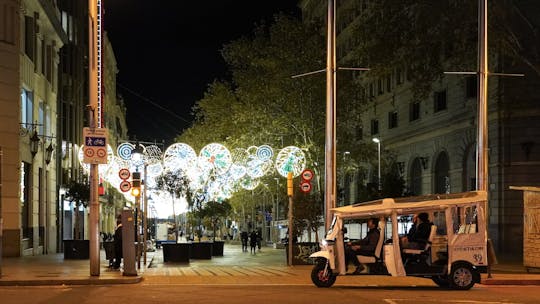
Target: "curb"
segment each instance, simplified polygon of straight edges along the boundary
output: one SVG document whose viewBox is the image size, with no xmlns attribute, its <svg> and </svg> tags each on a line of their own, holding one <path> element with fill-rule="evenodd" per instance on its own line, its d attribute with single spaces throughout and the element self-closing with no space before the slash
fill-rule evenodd
<svg viewBox="0 0 540 304">
<path fill-rule="evenodd" d="M 515 280 L 509 279 L 482 279 L 480 284 L 487 285 L 540 285 L 540 279 L 513 279 Z"/>
<path fill-rule="evenodd" d="M 0 280 L 0 286 L 50 286 L 73 285 L 102 285 L 125 284 L 136 284 L 142 282 L 143 278 L 142 276 L 136 276 L 131 278 L 113 279 L 89 278 L 85 279 L 74 279 L 52 280 Z"/>
</svg>

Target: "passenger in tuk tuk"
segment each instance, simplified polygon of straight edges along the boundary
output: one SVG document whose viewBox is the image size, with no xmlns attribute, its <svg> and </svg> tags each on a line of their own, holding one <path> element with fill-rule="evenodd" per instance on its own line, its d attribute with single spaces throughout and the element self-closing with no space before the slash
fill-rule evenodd
<svg viewBox="0 0 540 304">
<path fill-rule="evenodd" d="M 411 229 L 414 233 L 409 232 L 406 237 L 402 238 L 402 249 L 423 249 L 428 241 L 431 230 L 432 223 L 429 221 L 429 217 L 428 213 L 420 213 L 417 215 L 418 223 L 419 224 L 415 224 Z M 414 216 L 413 218 L 413 224 L 414 222 Z"/>
<path fill-rule="evenodd" d="M 367 223 L 369 230 L 366 236 L 362 240 L 348 242 L 345 247 L 345 264 L 347 268 L 351 260 L 356 267 L 356 269 L 352 274 L 360 274 L 365 267 L 357 260 L 357 255 L 373 256 L 378 242 L 379 240 L 380 232 L 378 228 L 378 224 L 379 220 L 376 218 L 370 218 Z"/>
</svg>

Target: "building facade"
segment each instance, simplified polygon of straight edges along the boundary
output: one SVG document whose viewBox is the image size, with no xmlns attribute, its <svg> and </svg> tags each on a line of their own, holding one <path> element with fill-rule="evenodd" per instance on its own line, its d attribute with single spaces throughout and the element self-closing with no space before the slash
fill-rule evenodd
<svg viewBox="0 0 540 304">
<path fill-rule="evenodd" d="M 60 26 L 60 14 L 55 1 L 1 1 L 0 6 L 3 11 L 1 16 L 9 16 L 2 21 L 4 39 L 0 39 L 0 44 L 4 53 L 1 57 L 5 61 L 0 72 L 6 84 L 6 90 L 2 90 L 2 113 L 7 116 L 0 129 L 7 136 L 1 136 L 0 145 L 5 147 L 3 169 L 5 170 L 2 179 L 6 186 L 2 194 L 2 215 L 4 220 L 3 235 L 3 256 L 11 256 L 45 254 L 51 252 L 56 252 L 57 236 L 56 172 L 57 164 L 53 156 L 56 149 L 56 130 L 59 50 L 68 39 Z"/>
<path fill-rule="evenodd" d="M 377 137 L 381 142 L 382 154 L 392 154 L 396 156 L 396 165 L 406 182 L 407 194 L 414 195 L 457 192 L 475 190 L 476 181 L 477 93 L 476 76 L 470 77 L 454 75 L 446 76 L 432 83 L 432 90 L 425 99 L 418 100 L 412 95 L 411 85 L 407 80 L 407 67 L 395 67 L 392 73 L 378 79 L 358 77 L 356 81 L 361 82 L 369 101 L 358 105 L 361 109 L 362 132 L 361 136 L 367 144 Z M 537 146 L 540 133 L 540 113 L 538 105 L 540 101 L 534 91 L 540 83 L 537 73 L 523 65 L 509 65 L 502 57 L 491 55 L 491 59 L 499 71 L 510 67 L 527 75 L 523 78 L 490 77 L 488 94 L 489 202 L 489 237 L 494 241 L 497 253 L 506 256 L 518 257 L 522 254 L 523 230 L 523 214 L 522 193 L 510 190 L 508 186 L 540 185 L 540 150 Z M 337 1 L 336 32 L 337 61 L 350 60 L 357 40 L 352 29 L 368 5 L 367 1 L 344 1 Z M 363 176 L 355 172 L 349 172 L 345 178 L 346 203 L 357 203 L 359 184 L 376 181 L 376 168 L 371 168 L 369 176 Z M 327 3 L 306 0 L 301 2 L 304 20 L 326 18 Z"/>
<path fill-rule="evenodd" d="M 65 196 L 66 186 L 70 181 L 87 182 L 84 170 L 79 161 L 79 152 L 82 140 L 82 128 L 87 125 L 85 112 L 88 101 L 88 30 L 88 3 L 84 1 L 56 0 L 0 0 L 0 86 L 0 173 L 1 180 L 0 203 L 2 256 L 38 255 L 62 251 L 62 240 L 75 238 L 73 226 L 74 207 Z M 107 41 L 106 52 L 110 58 L 105 63 L 104 88 L 110 93 L 105 95 L 106 111 L 110 111 L 111 117 L 106 112 L 107 126 L 115 125 L 110 134 L 113 144 L 126 137 L 125 108 L 122 102 L 117 102 L 115 86 L 117 70 L 112 46 Z M 88 239 L 86 221 L 82 220 L 79 239 Z M 78 211 L 85 219 L 88 213 L 82 208 Z"/>
</svg>

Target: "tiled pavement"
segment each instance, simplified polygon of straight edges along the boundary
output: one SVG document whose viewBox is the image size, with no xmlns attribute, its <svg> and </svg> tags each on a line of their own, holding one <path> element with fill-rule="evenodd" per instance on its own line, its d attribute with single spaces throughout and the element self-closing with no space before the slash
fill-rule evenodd
<svg viewBox="0 0 540 304">
<path fill-rule="evenodd" d="M 3 258 L 1 266 L 0 286 L 13 285 L 56 285 L 123 284 L 130 283 L 153 284 L 190 284 L 219 285 L 238 284 L 259 285 L 263 284 L 282 285 L 311 285 L 310 274 L 312 266 L 304 265 L 290 267 L 286 266 L 285 250 L 281 249 L 274 249 L 270 247 L 263 247 L 261 252 L 254 254 L 242 252 L 240 246 L 226 244 L 224 250 L 224 257 L 214 257 L 210 260 L 191 260 L 189 264 L 162 263 L 162 251 L 148 252 L 146 268 L 143 262 L 137 276 L 123 276 L 121 271 L 109 269 L 103 251 L 101 258 L 100 276 L 90 276 L 89 267 L 89 260 L 64 260 L 62 254 L 14 258 Z M 540 272 L 527 273 L 521 264 L 507 264 L 494 265 L 491 279 L 484 275 L 482 284 L 527 285 L 540 285 Z M 433 286 L 431 280 L 410 277 L 398 278 L 383 276 L 340 276 L 335 285 L 396 286 L 422 285 Z"/>
</svg>

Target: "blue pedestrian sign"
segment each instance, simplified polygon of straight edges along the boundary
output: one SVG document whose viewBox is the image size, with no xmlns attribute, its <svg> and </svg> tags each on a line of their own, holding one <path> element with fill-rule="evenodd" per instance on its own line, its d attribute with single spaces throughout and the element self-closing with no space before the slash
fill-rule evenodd
<svg viewBox="0 0 540 304">
<path fill-rule="evenodd" d="M 85 142 L 85 146 L 92 147 L 90 146 L 94 146 L 105 147 L 106 143 L 106 139 L 102 137 L 86 137 Z"/>
</svg>

